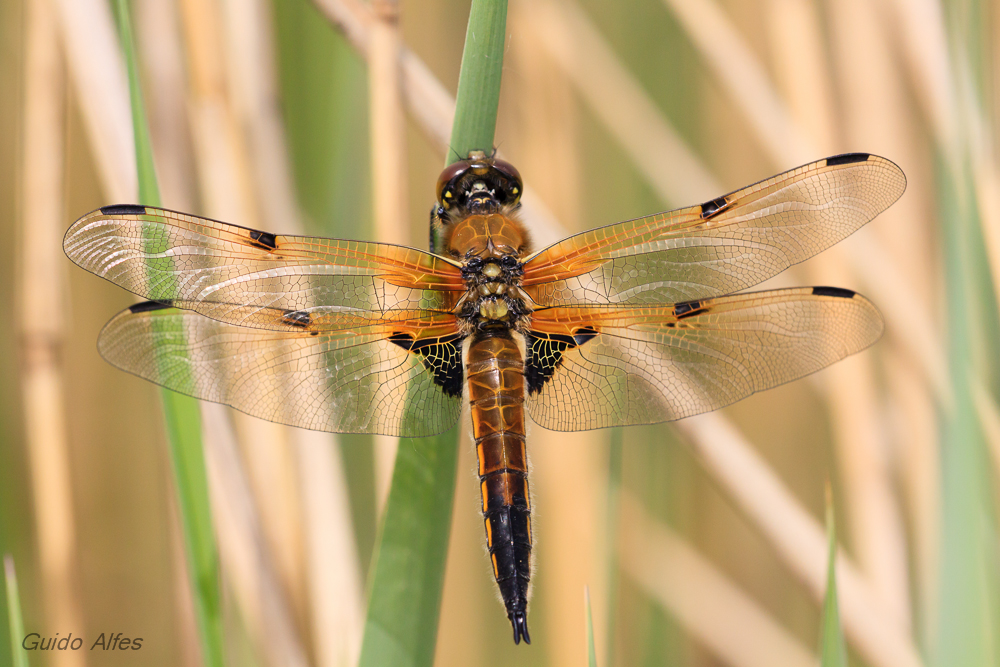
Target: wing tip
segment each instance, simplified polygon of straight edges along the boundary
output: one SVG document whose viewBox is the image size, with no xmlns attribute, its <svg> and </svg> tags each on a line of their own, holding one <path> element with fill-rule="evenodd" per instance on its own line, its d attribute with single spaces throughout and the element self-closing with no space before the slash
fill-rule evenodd
<svg viewBox="0 0 1000 667">
<path fill-rule="evenodd" d="M 826 158 L 825 163 L 827 167 L 839 166 L 869 162 L 876 166 L 894 171 L 902 182 L 898 192 L 889 204 L 894 203 L 905 192 L 907 185 L 907 181 L 905 173 L 896 163 L 889 159 L 874 154 L 857 152 L 855 153 L 846 153 L 833 156 Z"/>
</svg>

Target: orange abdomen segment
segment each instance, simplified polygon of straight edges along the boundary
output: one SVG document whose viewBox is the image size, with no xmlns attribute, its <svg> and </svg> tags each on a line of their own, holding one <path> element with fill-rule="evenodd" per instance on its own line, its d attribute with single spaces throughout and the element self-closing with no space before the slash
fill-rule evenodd
<svg viewBox="0 0 1000 667">
<path fill-rule="evenodd" d="M 487 539 L 495 577 L 513 626 L 516 642 L 522 636 L 529 642 L 525 617 L 530 573 L 531 534 L 530 529 L 530 505 L 527 478 L 528 473 L 525 448 L 524 387 L 524 365 L 520 351 L 507 330 L 494 333 L 476 332 L 469 350 L 467 366 L 472 422 L 477 451 Z"/>
</svg>

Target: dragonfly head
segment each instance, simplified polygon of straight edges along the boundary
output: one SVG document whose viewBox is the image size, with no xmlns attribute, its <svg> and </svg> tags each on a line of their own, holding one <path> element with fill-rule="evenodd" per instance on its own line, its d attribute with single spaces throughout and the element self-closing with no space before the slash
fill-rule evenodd
<svg viewBox="0 0 1000 667">
<path fill-rule="evenodd" d="M 472 151 L 468 158 L 449 165 L 439 176 L 436 193 L 437 197 L 436 208 L 445 223 L 472 214 L 487 214 L 518 205 L 524 186 L 519 173 L 512 165 L 493 156 L 487 157 L 482 151 Z"/>
</svg>

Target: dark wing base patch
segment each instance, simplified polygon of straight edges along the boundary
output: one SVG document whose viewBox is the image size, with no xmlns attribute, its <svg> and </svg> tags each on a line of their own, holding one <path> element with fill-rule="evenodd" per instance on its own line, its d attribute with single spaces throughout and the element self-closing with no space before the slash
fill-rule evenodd
<svg viewBox="0 0 1000 667">
<path fill-rule="evenodd" d="M 447 396 L 461 397 L 464 379 L 462 359 L 462 341 L 465 337 L 459 334 L 423 339 L 415 339 L 411 333 L 397 332 L 388 337 L 388 341 L 410 352 L 419 355 L 424 366 L 433 375 L 435 384 L 439 386 Z"/>
<path fill-rule="evenodd" d="M 572 336 L 568 335 L 546 333 L 537 331 L 530 331 L 525 334 L 526 359 L 525 364 L 525 378 L 528 394 L 532 395 L 538 393 L 551 378 L 562 363 L 563 354 L 568 350 L 581 346 L 598 335 L 597 330 L 590 326 L 577 329 Z"/>
</svg>

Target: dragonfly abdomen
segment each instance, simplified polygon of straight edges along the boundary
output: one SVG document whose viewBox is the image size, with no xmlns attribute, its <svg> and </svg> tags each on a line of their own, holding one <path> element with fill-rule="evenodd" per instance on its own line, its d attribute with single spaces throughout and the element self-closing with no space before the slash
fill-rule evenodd
<svg viewBox="0 0 1000 667">
<path fill-rule="evenodd" d="M 530 526 L 530 504 L 527 478 L 528 472 L 525 450 L 524 387 L 524 365 L 520 350 L 507 329 L 480 331 L 475 334 L 468 353 L 467 368 L 473 429 L 477 450 L 487 540 L 495 577 L 513 627 L 515 643 L 523 638 L 530 643 L 526 622 L 526 611 L 530 572 L 531 533 Z"/>
</svg>

